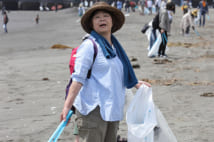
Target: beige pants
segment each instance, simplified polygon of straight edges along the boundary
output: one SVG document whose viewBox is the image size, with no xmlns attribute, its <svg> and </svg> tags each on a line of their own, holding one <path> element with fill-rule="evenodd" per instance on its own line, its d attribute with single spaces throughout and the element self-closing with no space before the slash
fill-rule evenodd
<svg viewBox="0 0 214 142">
<path fill-rule="evenodd" d="M 75 121 L 76 124 L 78 128 L 79 134 L 79 138 L 80 142 L 116 142 L 117 140 L 117 132 L 119 128 L 119 121 L 110 122 L 104 121 L 101 117 L 100 113 L 100 109 L 98 106 L 96 109 L 91 112 L 86 116 L 82 115 L 77 111 L 76 110 L 76 115 L 77 117 Z"/>
</svg>

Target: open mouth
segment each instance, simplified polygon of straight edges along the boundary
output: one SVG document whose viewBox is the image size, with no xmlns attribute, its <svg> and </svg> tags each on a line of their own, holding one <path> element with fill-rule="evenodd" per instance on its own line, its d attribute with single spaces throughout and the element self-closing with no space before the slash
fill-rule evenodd
<svg viewBox="0 0 214 142">
<path fill-rule="evenodd" d="M 100 24 L 102 25 L 98 25 L 103 28 L 104 27 L 106 27 L 106 24 Z"/>
</svg>

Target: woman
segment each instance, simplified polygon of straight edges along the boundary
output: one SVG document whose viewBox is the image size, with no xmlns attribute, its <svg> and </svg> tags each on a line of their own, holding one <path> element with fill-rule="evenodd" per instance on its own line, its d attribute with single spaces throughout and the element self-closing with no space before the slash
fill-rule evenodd
<svg viewBox="0 0 214 142">
<path fill-rule="evenodd" d="M 132 67 L 128 59 L 128 58 L 120 44 L 112 34 L 121 28 L 124 23 L 125 18 L 122 12 L 116 8 L 112 7 L 104 2 L 97 2 L 84 14 L 81 20 L 81 25 L 86 32 L 90 34 L 89 38 L 93 39 L 96 43 L 98 51 L 95 61 L 93 62 L 94 50 L 92 41 L 88 39 L 84 40 L 78 49 L 75 65 L 75 71 L 72 75 L 73 82 L 70 87 L 68 96 L 64 104 L 64 107 L 61 114 L 61 120 L 66 120 L 66 116 L 72 105 L 76 108 L 76 114 L 77 116 L 76 121 L 79 131 L 79 138 L 80 142 L 116 142 L 117 138 L 117 132 L 119 124 L 119 121 L 123 119 L 123 110 L 125 98 L 125 88 L 130 88 L 134 87 L 138 88 L 143 84 L 150 86 L 148 83 L 137 80 Z M 91 76 L 88 80 L 87 78 L 87 73 L 93 64 Z"/>
<path fill-rule="evenodd" d="M 162 37 L 162 41 L 159 48 L 158 52 L 158 56 L 160 57 L 167 58 L 167 55 L 165 53 L 166 46 L 168 41 L 168 32 L 170 32 L 170 28 L 172 21 L 172 13 L 175 13 L 175 4 L 173 2 L 169 2 L 166 4 L 166 8 L 160 12 L 159 17 L 159 22 L 160 32 Z"/>
</svg>

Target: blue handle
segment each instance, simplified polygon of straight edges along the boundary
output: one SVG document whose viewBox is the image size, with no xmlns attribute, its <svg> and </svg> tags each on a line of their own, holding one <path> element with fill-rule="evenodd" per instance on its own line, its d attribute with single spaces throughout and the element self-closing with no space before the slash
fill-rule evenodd
<svg viewBox="0 0 214 142">
<path fill-rule="evenodd" d="M 164 37 L 166 41 L 167 42 L 168 42 L 167 38 L 165 33 L 164 32 Z"/>
<path fill-rule="evenodd" d="M 163 33 L 161 34 L 162 38 L 162 41 L 165 46 L 167 42 L 167 39 L 165 33 Z M 165 42 L 166 42 L 166 43 L 165 44 Z"/>
<path fill-rule="evenodd" d="M 205 15 L 207 16 L 207 20 L 211 19 L 210 18 L 209 15 Z"/>
<path fill-rule="evenodd" d="M 193 31 L 197 34 L 196 35 L 200 36 L 200 34 L 195 30 Z"/>
<path fill-rule="evenodd" d="M 58 139 L 64 129 L 68 122 L 73 113 L 74 112 L 70 110 L 67 115 L 66 117 L 66 121 L 62 121 L 52 135 L 49 139 L 48 142 L 57 142 Z"/>
</svg>

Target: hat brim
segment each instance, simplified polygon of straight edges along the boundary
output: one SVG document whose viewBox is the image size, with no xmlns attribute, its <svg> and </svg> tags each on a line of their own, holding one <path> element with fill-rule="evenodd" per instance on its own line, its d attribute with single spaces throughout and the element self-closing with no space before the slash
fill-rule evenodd
<svg viewBox="0 0 214 142">
<path fill-rule="evenodd" d="M 110 13 L 112 17 L 113 23 L 112 31 L 111 32 L 113 33 L 120 29 L 124 23 L 125 21 L 125 17 L 123 13 L 119 10 L 118 9 L 107 4 L 105 5 L 96 5 L 92 7 L 88 10 L 86 12 L 82 17 L 81 20 L 81 24 L 83 29 L 88 33 L 90 33 L 93 29 L 91 21 L 93 15 L 95 11 L 104 11 Z"/>
</svg>

